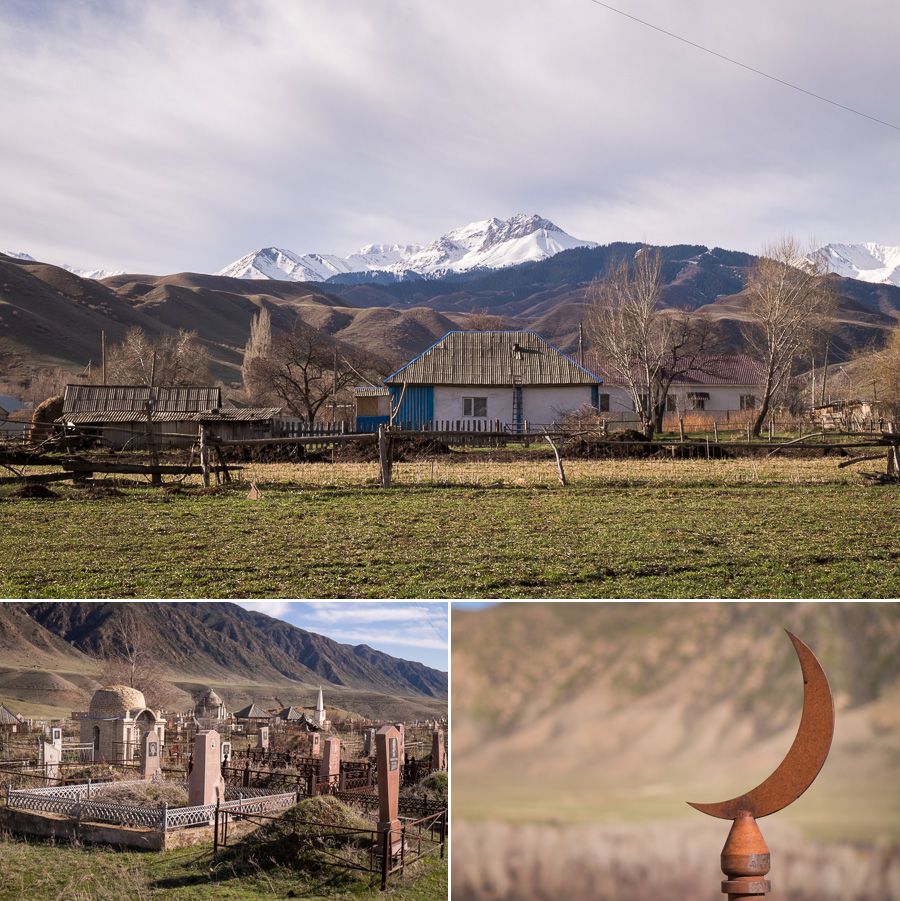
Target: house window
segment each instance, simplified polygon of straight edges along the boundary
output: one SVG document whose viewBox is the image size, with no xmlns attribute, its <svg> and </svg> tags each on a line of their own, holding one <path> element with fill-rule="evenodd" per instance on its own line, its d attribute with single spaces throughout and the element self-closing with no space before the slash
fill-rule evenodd
<svg viewBox="0 0 900 901">
<path fill-rule="evenodd" d="M 756 398 L 754 394 L 740 395 L 740 410 L 754 410 L 756 407 Z"/>
<path fill-rule="evenodd" d="M 467 417 L 487 417 L 487 397 L 463 397 L 463 415 Z"/>
<path fill-rule="evenodd" d="M 673 395 L 667 394 L 666 399 L 666 412 L 670 413 L 677 412 L 677 406 L 676 397 Z"/>
<path fill-rule="evenodd" d="M 606 393 L 600 393 L 598 397 L 598 410 L 601 412 L 610 412 L 610 395 Z"/>
<path fill-rule="evenodd" d="M 702 411 L 706 409 L 706 404 L 709 400 L 709 394 L 705 392 L 692 392 L 688 394 L 688 399 L 690 402 L 691 409 L 695 411 Z"/>
</svg>

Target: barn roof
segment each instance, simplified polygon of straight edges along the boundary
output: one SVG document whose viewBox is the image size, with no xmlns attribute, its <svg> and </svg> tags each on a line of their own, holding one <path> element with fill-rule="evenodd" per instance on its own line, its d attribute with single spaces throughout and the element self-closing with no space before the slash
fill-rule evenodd
<svg viewBox="0 0 900 901">
<path fill-rule="evenodd" d="M 384 380 L 386 384 L 502 386 L 525 385 L 546 385 L 563 386 L 600 384 L 602 379 L 551 345 L 538 334 L 528 331 L 451 331 L 417 357 Z"/>
<path fill-rule="evenodd" d="M 376 386 L 357 386 L 353 388 L 354 397 L 370 397 L 389 396 L 390 392 L 386 387 Z"/>
<path fill-rule="evenodd" d="M 267 421 L 281 414 L 281 408 L 223 408 L 214 412 L 208 411 L 198 413 L 155 411 L 151 413 L 151 422 L 246 422 Z M 119 423 L 146 422 L 147 418 L 146 412 L 128 411 L 103 411 L 66 413 L 56 421 L 78 425 L 100 423 Z"/>
<path fill-rule="evenodd" d="M 160 412 L 194 413 L 217 409 L 222 406 L 221 388 L 215 387 L 186 387 L 164 386 L 153 387 L 136 385 L 79 385 L 66 385 L 63 410 L 64 414 L 75 413 L 114 412 L 140 412 L 146 414 L 147 403 L 152 400 L 153 411 Z"/>
</svg>

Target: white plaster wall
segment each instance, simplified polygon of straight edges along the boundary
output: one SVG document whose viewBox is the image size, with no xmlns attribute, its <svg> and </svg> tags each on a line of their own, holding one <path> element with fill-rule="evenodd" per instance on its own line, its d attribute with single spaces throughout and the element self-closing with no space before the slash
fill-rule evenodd
<svg viewBox="0 0 900 901">
<path fill-rule="evenodd" d="M 704 392 L 710 395 L 705 404 L 705 412 L 741 411 L 740 400 L 742 395 L 753 394 L 756 398 L 758 407 L 762 397 L 762 389 L 757 386 L 679 386 L 669 391 L 670 395 L 675 394 L 678 411 L 683 412 L 691 411 L 692 407 L 688 394 L 692 392 Z"/>
<path fill-rule="evenodd" d="M 473 417 L 463 417 L 463 397 L 487 397 L 487 421 L 500 420 L 505 423 L 512 423 L 513 388 L 498 388 L 442 386 L 434 386 L 434 419 L 438 421 L 449 420 L 472 420 Z"/>
<path fill-rule="evenodd" d="M 531 425 L 547 425 L 561 418 L 567 413 L 591 403 L 591 386 L 523 386 L 523 419 Z"/>
</svg>

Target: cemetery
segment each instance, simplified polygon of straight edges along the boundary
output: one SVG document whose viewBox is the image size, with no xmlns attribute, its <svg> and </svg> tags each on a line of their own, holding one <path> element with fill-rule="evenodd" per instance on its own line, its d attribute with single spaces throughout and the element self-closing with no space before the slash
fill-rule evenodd
<svg viewBox="0 0 900 901">
<path fill-rule="evenodd" d="M 3 707 L 14 726 L 7 726 L 0 745 L 0 831 L 22 840 L 57 843 L 168 853 L 196 846 L 208 869 L 227 859 L 230 874 L 235 860 L 260 860 L 246 850 L 261 842 L 269 848 L 266 857 L 274 867 L 346 871 L 382 890 L 405 873 L 417 879 L 414 864 L 424 858 L 444 859 L 448 832 L 445 723 L 439 720 L 387 723 L 358 720 L 330 722 L 320 687 L 314 705 L 266 709 L 254 703 L 232 714 L 218 693 L 210 688 L 197 697 L 193 711 L 177 712 L 149 709 L 141 692 L 124 684 L 97 688 L 86 711 L 73 711 L 70 719 L 48 722 L 28 720 Z"/>
</svg>

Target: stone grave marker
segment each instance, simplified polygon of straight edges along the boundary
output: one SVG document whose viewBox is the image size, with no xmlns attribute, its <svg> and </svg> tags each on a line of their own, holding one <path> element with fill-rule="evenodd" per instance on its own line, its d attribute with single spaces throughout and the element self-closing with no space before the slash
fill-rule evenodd
<svg viewBox="0 0 900 901">
<path fill-rule="evenodd" d="M 257 737 L 257 749 L 268 750 L 269 746 L 269 726 L 260 726 Z"/>
<path fill-rule="evenodd" d="M 375 753 L 375 734 L 376 730 L 374 728 L 370 728 L 365 731 L 364 737 L 363 756 L 368 757 L 372 757 Z"/>
<path fill-rule="evenodd" d="M 203 730 L 196 733 L 194 741 L 193 760 L 193 768 L 189 777 L 189 806 L 197 806 L 214 805 L 218 799 L 224 801 L 224 792 L 225 786 L 221 771 L 221 741 L 219 733 L 214 730 Z"/>
<path fill-rule="evenodd" d="M 405 723 L 395 723 L 394 725 L 399 733 L 399 744 L 400 764 L 402 768 L 406 761 L 405 752 Z"/>
<path fill-rule="evenodd" d="M 445 741 L 445 736 L 443 730 L 437 728 L 432 734 L 432 750 L 430 771 L 445 770 L 447 767 Z"/>
<path fill-rule="evenodd" d="M 223 765 L 227 765 L 228 760 L 231 756 L 232 750 L 232 743 L 229 741 L 225 741 L 221 743 L 221 760 Z"/>
<path fill-rule="evenodd" d="M 60 774 L 60 765 L 62 757 L 61 741 L 58 745 L 42 736 L 39 739 L 39 761 L 43 768 L 45 776 L 52 779 L 58 779 Z"/>
<path fill-rule="evenodd" d="M 161 767 L 160 742 L 158 734 L 155 730 L 149 730 L 143 735 L 141 751 L 141 778 L 146 781 L 160 781 L 163 775 Z"/>
<path fill-rule="evenodd" d="M 53 727 L 51 730 L 51 743 L 62 752 L 62 744 L 63 738 L 62 729 L 58 727 Z"/>
<path fill-rule="evenodd" d="M 321 743 L 321 735 L 317 732 L 310 733 L 310 741 L 309 745 L 311 757 L 320 757 L 322 752 Z"/>
<path fill-rule="evenodd" d="M 333 783 L 340 777 L 340 750 L 341 742 L 339 738 L 327 738 L 324 744 L 320 766 L 320 782 L 324 784 L 327 783 Z"/>
<path fill-rule="evenodd" d="M 390 833 L 389 846 L 391 855 L 399 852 L 402 842 L 400 830 L 399 809 L 400 769 L 402 763 L 401 750 L 401 733 L 394 724 L 380 727 L 376 734 L 376 763 L 378 778 L 379 810 L 378 830 L 380 834 Z"/>
</svg>

